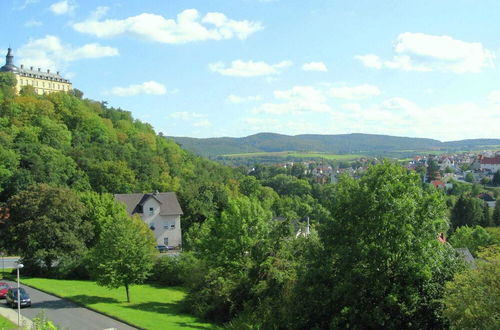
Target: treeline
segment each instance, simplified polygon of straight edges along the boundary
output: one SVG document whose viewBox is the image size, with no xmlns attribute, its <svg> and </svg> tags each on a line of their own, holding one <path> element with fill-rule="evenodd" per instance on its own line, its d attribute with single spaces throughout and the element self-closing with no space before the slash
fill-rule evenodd
<svg viewBox="0 0 500 330">
<path fill-rule="evenodd" d="M 77 278 L 96 274 L 98 282 L 127 286 L 146 279 L 150 268 L 149 279 L 168 285 L 184 285 L 189 290 L 183 306 L 186 311 L 235 329 L 418 328 L 445 328 L 476 316 L 458 312 L 462 306 L 446 290 L 456 290 L 451 280 L 465 268 L 450 245 L 437 240 L 440 233 L 469 227 L 449 221 L 452 208 L 458 204 L 458 197 L 446 197 L 442 192 L 423 184 L 420 175 L 388 162 L 372 166 L 359 180 L 343 176 L 337 184 L 317 185 L 303 175 L 303 169 L 299 164 L 286 171 L 259 165 L 249 176 L 243 168 L 231 169 L 196 156 L 154 131 L 149 125 L 133 119 L 129 112 L 108 107 L 106 103 L 84 99 L 79 91 L 38 96 L 28 87 L 18 97 L 14 94 L 9 76 L 0 74 L 0 201 L 3 209 L 10 207 L 10 218 L 5 216 L 1 228 L 4 247 L 22 255 L 39 274 Z M 135 232 L 149 233 L 139 222 L 127 222 L 123 207 L 116 204 L 110 193 L 150 192 L 156 190 L 177 192 L 184 212 L 182 222 L 185 251 L 178 258 L 158 258 L 152 267 L 151 248 Z M 143 242 L 131 250 L 146 267 L 130 267 L 123 261 L 113 276 L 97 276 L 127 253 L 127 241 Z M 498 268 L 487 267 L 481 274 L 462 278 L 480 281 Z M 498 251 L 492 249 L 485 258 L 498 265 Z M 478 246 L 474 253 L 480 254 L 481 248 L 498 242 L 492 240 Z M 84 260 L 94 261 L 95 269 L 87 269 Z M 461 242 L 476 236 L 464 231 Z M 106 243 L 119 241 L 108 251 Z M 115 240 L 117 233 L 130 239 Z M 482 316 L 476 319 L 485 323 L 491 321 Z M 469 192 L 461 191 L 456 196 L 469 196 Z M 498 293 L 498 287 L 492 287 L 491 294 Z"/>
</svg>

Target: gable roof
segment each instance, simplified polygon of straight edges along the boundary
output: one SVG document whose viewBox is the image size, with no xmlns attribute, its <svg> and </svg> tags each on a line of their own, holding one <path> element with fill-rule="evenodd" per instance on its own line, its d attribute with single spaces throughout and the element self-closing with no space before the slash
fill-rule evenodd
<svg viewBox="0 0 500 330">
<path fill-rule="evenodd" d="M 480 161 L 481 164 L 486 164 L 499 165 L 500 163 L 500 157 L 494 157 L 490 158 L 486 157 L 483 157 Z"/>
<path fill-rule="evenodd" d="M 143 194 L 145 193 L 123 194 L 115 194 L 115 199 L 125 204 L 127 208 L 127 212 L 132 215 L 136 213 L 143 214 L 142 206 L 151 198 L 155 199 L 160 205 L 160 215 L 182 215 L 183 212 L 178 201 L 175 192 L 164 192 L 162 193 L 151 193 Z"/>
</svg>

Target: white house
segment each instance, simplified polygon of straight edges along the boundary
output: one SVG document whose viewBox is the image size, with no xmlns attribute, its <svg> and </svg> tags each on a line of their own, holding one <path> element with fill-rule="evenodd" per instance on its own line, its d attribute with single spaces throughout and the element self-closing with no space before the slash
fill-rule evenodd
<svg viewBox="0 0 500 330">
<path fill-rule="evenodd" d="M 485 170 L 493 172 L 493 173 L 499 170 L 500 170 L 500 157 L 496 156 L 498 157 L 490 157 L 492 158 L 486 157 L 482 157 L 480 160 L 480 168 L 481 170 Z"/>
<path fill-rule="evenodd" d="M 178 201 L 175 193 L 171 192 L 164 192 L 162 193 L 157 192 L 145 194 L 141 193 L 131 194 L 116 194 L 115 198 L 126 205 L 128 213 L 131 215 L 138 214 L 142 219 L 154 233 L 158 245 L 164 245 L 174 247 L 181 247 L 182 241 L 181 223 L 180 218 L 183 213 Z"/>
</svg>

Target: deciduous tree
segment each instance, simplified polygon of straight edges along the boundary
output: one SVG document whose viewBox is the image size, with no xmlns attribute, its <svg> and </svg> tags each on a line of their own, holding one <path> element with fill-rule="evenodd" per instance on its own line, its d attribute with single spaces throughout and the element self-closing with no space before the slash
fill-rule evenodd
<svg viewBox="0 0 500 330">
<path fill-rule="evenodd" d="M 126 291 L 127 302 L 130 302 L 129 285 L 142 283 L 148 276 L 154 265 L 155 245 L 155 240 L 151 231 L 143 221 L 137 217 L 129 217 L 124 208 L 120 208 L 113 217 L 113 221 L 104 226 L 97 243 L 92 250 L 90 255 L 91 263 L 91 271 L 98 284 L 104 286 L 112 288 L 116 288 L 124 286 Z"/>
<path fill-rule="evenodd" d="M 66 188 L 55 187 L 44 184 L 30 186 L 27 190 L 20 192 L 9 199 L 7 203 L 11 213 L 6 229 L 6 235 L 7 245 L 13 253 L 18 253 L 28 264 L 35 265 L 42 263 L 50 274 L 54 262 L 62 257 L 79 255 L 85 251 L 85 244 L 93 237 L 92 225 L 88 222 L 82 220 L 85 209 L 75 193 Z"/>
</svg>

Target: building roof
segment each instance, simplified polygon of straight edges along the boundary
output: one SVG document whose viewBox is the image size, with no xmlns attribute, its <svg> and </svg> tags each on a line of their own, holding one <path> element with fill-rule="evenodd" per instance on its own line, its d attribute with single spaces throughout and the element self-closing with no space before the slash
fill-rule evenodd
<svg viewBox="0 0 500 330">
<path fill-rule="evenodd" d="M 31 66 L 29 70 L 22 65 L 19 67 L 15 66 L 13 60 L 14 57 L 11 48 L 8 48 L 8 52 L 6 56 L 6 64 L 0 68 L 0 71 L 5 72 L 10 72 L 18 74 L 22 76 L 47 80 L 62 82 L 66 83 L 70 83 L 70 81 L 66 79 L 59 75 L 59 72 L 51 73 L 49 69 L 45 72 L 38 68 L 36 70 Z"/>
<path fill-rule="evenodd" d="M 482 157 L 480 160 L 480 163 L 483 164 L 487 164 L 500 165 L 500 157 L 494 157 L 490 158 L 486 157 Z"/>
<path fill-rule="evenodd" d="M 146 194 L 142 193 L 128 194 L 115 194 L 115 198 L 125 204 L 127 208 L 128 213 L 132 215 L 136 213 L 142 214 L 143 212 L 142 207 L 148 199 L 153 198 L 159 202 L 160 206 L 160 215 L 182 215 L 183 212 L 178 201 L 175 192 L 156 192 Z"/>
<path fill-rule="evenodd" d="M 13 64 L 13 56 L 11 48 L 8 48 L 8 51 L 6 57 L 6 64 L 0 68 L 0 71 L 3 72 L 18 72 L 19 70 L 19 68 Z"/>
<path fill-rule="evenodd" d="M 464 261 L 467 264 L 473 269 L 477 269 L 477 266 L 475 260 L 470 251 L 468 248 L 455 248 L 455 250 L 458 254 Z"/>
</svg>

